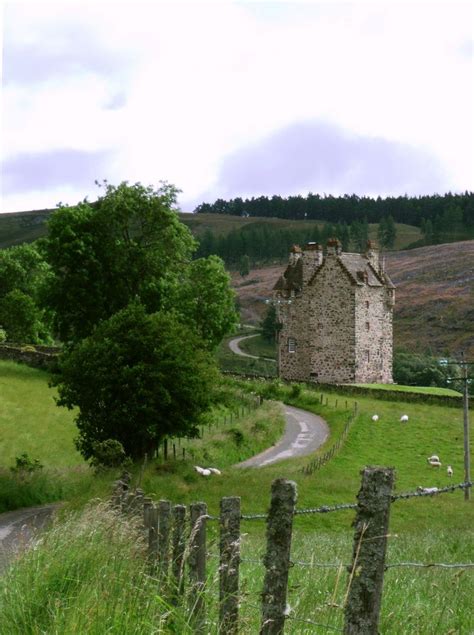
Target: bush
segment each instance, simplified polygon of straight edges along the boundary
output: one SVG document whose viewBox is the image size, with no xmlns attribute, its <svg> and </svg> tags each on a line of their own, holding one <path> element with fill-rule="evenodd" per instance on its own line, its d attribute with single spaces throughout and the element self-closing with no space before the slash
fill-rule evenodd
<svg viewBox="0 0 474 635">
<path fill-rule="evenodd" d="M 94 443 L 92 447 L 93 456 L 90 463 L 97 471 L 111 468 L 115 468 L 123 466 L 126 459 L 126 454 L 122 444 L 118 441 L 114 439 L 108 439 L 104 441 Z"/>
<path fill-rule="evenodd" d="M 228 430 L 228 433 L 231 437 L 235 444 L 239 447 L 243 444 L 244 440 L 244 435 L 241 430 L 240 430 L 236 428 L 232 428 Z"/>
<path fill-rule="evenodd" d="M 10 468 L 12 472 L 16 473 L 21 477 L 28 475 L 43 469 L 43 466 L 38 459 L 31 459 L 26 452 L 15 458 L 15 465 Z"/>
<path fill-rule="evenodd" d="M 301 395 L 302 389 L 301 385 L 299 384 L 293 384 L 291 385 L 290 398 L 296 399 Z"/>
<path fill-rule="evenodd" d="M 6 331 L 0 325 L 0 343 L 2 343 L 6 341 L 7 337 Z"/>
</svg>

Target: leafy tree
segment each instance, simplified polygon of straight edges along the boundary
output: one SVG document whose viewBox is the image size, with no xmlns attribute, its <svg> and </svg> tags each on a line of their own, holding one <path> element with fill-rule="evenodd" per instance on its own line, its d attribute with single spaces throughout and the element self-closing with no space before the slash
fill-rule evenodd
<svg viewBox="0 0 474 635">
<path fill-rule="evenodd" d="M 14 246 L 0 251 L 0 322 L 6 331 L 9 340 L 24 343 L 49 343 L 52 339 L 51 335 L 52 317 L 50 312 L 42 306 L 45 288 L 50 278 L 50 269 L 43 257 L 39 244 Z"/>
<path fill-rule="evenodd" d="M 8 340 L 12 342 L 23 343 L 37 343 L 42 341 L 42 313 L 35 303 L 32 297 L 18 289 L 14 289 L 0 299 L 0 323 L 6 332 Z"/>
<path fill-rule="evenodd" d="M 74 207 L 62 207 L 53 213 L 48 224 L 49 234 L 46 244 L 46 257 L 52 268 L 53 276 L 47 300 L 56 313 L 56 325 L 62 341 L 76 341 L 90 334 L 99 322 L 108 318 L 138 297 L 150 313 L 159 310 L 170 288 L 178 283 L 179 275 L 188 264 L 196 244 L 189 230 L 178 218 L 175 207 L 177 190 L 164 182 L 158 190 L 138 184 L 130 185 L 124 182 L 117 186 L 104 183 L 105 193 L 94 205 L 85 201 Z"/>
<path fill-rule="evenodd" d="M 364 251 L 367 245 L 368 237 L 368 224 L 366 219 L 363 221 L 355 221 L 351 224 L 350 228 L 350 232 L 351 240 L 357 250 L 361 252 Z"/>
<path fill-rule="evenodd" d="M 86 459 L 92 458 L 98 443 L 113 439 L 121 443 L 127 455 L 134 459 L 153 453 L 161 439 L 167 435 L 194 436 L 201 416 L 209 406 L 216 374 L 215 361 L 194 331 L 180 321 L 175 313 L 147 314 L 146 307 L 137 303 L 133 303 L 97 326 L 91 335 L 78 343 L 62 355 L 59 364 L 59 374 L 52 380 L 59 392 L 58 405 L 71 409 L 77 407 L 79 412 L 75 419 L 80 433 L 75 445 Z"/>
<path fill-rule="evenodd" d="M 241 277 L 245 277 L 249 275 L 250 271 L 250 262 L 249 257 L 247 254 L 243 254 L 240 259 L 239 270 Z"/>
<path fill-rule="evenodd" d="M 222 260 L 216 256 L 208 257 L 192 261 L 183 273 L 179 284 L 172 289 L 164 301 L 164 309 L 173 310 L 192 328 L 194 328 L 209 350 L 214 350 L 226 334 L 233 330 L 238 321 L 238 315 L 235 308 L 235 294 L 230 285 L 230 278 L 224 267 Z"/>
<path fill-rule="evenodd" d="M 450 387 L 451 383 L 450 378 L 454 376 L 460 376 L 459 368 L 445 365 L 436 358 L 427 355 L 396 351 L 394 355 L 393 366 L 393 377 L 395 382 L 404 385 Z"/>
<path fill-rule="evenodd" d="M 281 324 L 279 322 L 277 318 L 277 314 L 276 309 L 274 305 L 270 304 L 268 307 L 266 314 L 260 324 L 262 331 L 262 335 L 264 339 L 271 343 L 274 343 L 278 332 L 281 328 Z"/>
</svg>

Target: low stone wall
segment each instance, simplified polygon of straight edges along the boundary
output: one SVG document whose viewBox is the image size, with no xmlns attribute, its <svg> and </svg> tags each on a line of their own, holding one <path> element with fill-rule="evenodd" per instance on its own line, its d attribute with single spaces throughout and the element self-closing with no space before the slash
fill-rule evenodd
<svg viewBox="0 0 474 635">
<path fill-rule="evenodd" d="M 35 351 L 29 349 L 33 347 L 24 347 L 5 344 L 0 344 L 0 359 L 8 360 L 26 364 L 27 365 L 37 368 L 51 370 L 57 359 L 59 349 L 51 347 L 34 347 Z M 54 350 L 56 352 L 46 352 L 37 348 Z"/>
</svg>

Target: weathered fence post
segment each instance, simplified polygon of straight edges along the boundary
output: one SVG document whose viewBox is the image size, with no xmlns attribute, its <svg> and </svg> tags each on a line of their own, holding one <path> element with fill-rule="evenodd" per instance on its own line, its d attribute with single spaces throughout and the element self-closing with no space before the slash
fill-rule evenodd
<svg viewBox="0 0 474 635">
<path fill-rule="evenodd" d="M 152 505 L 148 511 L 148 519 L 149 523 L 148 536 L 148 562 L 153 573 L 155 569 L 158 553 L 158 509 L 156 505 Z"/>
<path fill-rule="evenodd" d="M 288 576 L 290 564 L 290 555 L 293 518 L 297 496 L 296 483 L 282 479 L 276 479 L 272 484 L 270 509 L 267 521 L 267 548 L 264 560 L 266 569 L 262 597 L 262 621 L 260 635 L 281 635 L 284 629 Z"/>
<path fill-rule="evenodd" d="M 188 560 L 190 584 L 190 608 L 193 620 L 195 632 L 200 633 L 205 633 L 205 612 L 204 593 L 206 570 L 206 530 L 207 506 L 204 502 L 195 503 L 190 506 L 190 524 L 191 522 L 189 553 Z"/>
<path fill-rule="evenodd" d="M 152 499 L 148 497 L 144 497 L 143 502 L 143 523 L 146 534 L 148 537 L 148 534 L 150 526 L 150 511 L 153 505 Z"/>
<path fill-rule="evenodd" d="M 168 459 L 168 439 L 166 438 L 164 438 L 163 443 L 163 453 L 164 461 L 167 461 Z"/>
<path fill-rule="evenodd" d="M 219 595 L 219 632 L 223 635 L 236 635 L 238 631 L 239 573 L 240 557 L 240 497 L 226 497 L 221 500 L 220 505 L 220 556 L 219 579 L 220 584 Z"/>
<path fill-rule="evenodd" d="M 174 588 L 174 593 L 176 596 L 182 594 L 184 590 L 184 575 L 183 577 L 184 567 L 185 539 L 185 527 L 186 505 L 175 505 L 172 509 L 173 530 L 172 537 L 172 572 Z"/>
<path fill-rule="evenodd" d="M 158 561 L 160 576 L 166 578 L 168 574 L 169 564 L 169 545 L 171 517 L 171 503 L 166 500 L 160 500 L 158 504 Z"/>
<path fill-rule="evenodd" d="M 382 592 L 392 491 L 394 479 L 394 472 L 392 468 L 366 467 L 362 473 L 362 481 L 358 497 L 358 507 L 356 519 L 354 523 L 355 528 L 352 563 L 349 580 L 349 586 L 346 598 L 344 634 L 349 635 L 377 635 Z"/>
</svg>

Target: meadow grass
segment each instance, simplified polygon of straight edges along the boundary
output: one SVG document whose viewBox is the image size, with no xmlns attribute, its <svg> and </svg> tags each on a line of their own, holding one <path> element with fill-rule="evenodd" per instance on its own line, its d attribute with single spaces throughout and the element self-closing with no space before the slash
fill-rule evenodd
<svg viewBox="0 0 474 635">
<path fill-rule="evenodd" d="M 25 451 L 32 459 L 37 459 L 45 466 L 62 468 L 83 465 L 83 459 L 74 446 L 74 438 L 78 434 L 74 422 L 74 412 L 56 406 L 54 399 L 57 394 L 55 390 L 48 387 L 49 376 L 47 372 L 10 361 L 0 360 L 0 466 L 8 467 L 14 465 L 16 457 Z"/>
<path fill-rule="evenodd" d="M 192 633 L 189 593 L 179 601 L 173 603 L 169 588 L 151 575 L 146 563 L 146 551 L 140 518 L 123 517 L 106 504 L 94 502 L 79 513 L 71 514 L 43 535 L 35 547 L 19 557 L 0 581 L 0 634 L 5 635 L 24 635 L 88 633 L 146 634 L 157 633 Z M 467 568 L 452 569 L 401 567 L 399 563 L 467 563 L 471 561 L 474 544 L 473 529 L 460 535 L 447 530 L 441 533 L 389 534 L 387 562 L 390 568 L 385 573 L 380 629 L 386 635 L 457 633 L 470 633 L 474 627 L 471 601 L 474 585 L 474 570 Z M 352 530 L 336 534 L 316 530 L 311 534 L 299 530 L 297 517 L 293 534 L 288 592 L 288 618 L 284 631 L 289 634 L 324 632 L 342 628 L 349 577 L 346 566 L 351 562 Z M 262 558 L 265 551 L 265 541 L 261 532 L 251 532 L 248 521 L 242 526 L 240 580 L 240 633 L 257 633 L 260 625 L 260 596 L 264 572 Z M 207 616 L 205 633 L 218 634 L 218 536 L 215 522 L 210 521 L 207 546 L 208 556 L 205 601 Z"/>
<path fill-rule="evenodd" d="M 350 384 L 353 386 L 365 388 L 372 390 L 380 390 L 389 391 L 406 392 L 439 396 L 454 396 L 458 397 L 462 396 L 460 392 L 449 388 L 437 387 L 431 387 L 411 386 L 395 384 L 367 384 L 359 383 L 357 384 Z"/>
<path fill-rule="evenodd" d="M 241 350 L 249 354 L 257 356 L 276 360 L 276 350 L 274 342 L 270 343 L 260 334 L 256 334 L 255 337 L 243 340 L 238 344 Z"/>
</svg>

